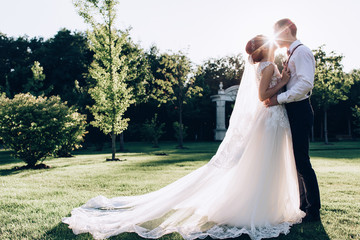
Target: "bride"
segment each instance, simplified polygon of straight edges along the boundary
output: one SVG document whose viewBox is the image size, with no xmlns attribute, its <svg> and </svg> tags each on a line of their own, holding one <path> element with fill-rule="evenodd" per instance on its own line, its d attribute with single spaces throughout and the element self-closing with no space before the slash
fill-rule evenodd
<svg viewBox="0 0 360 240">
<path fill-rule="evenodd" d="M 276 94 L 289 81 L 289 72 L 283 70 L 282 77 L 274 62 L 274 52 L 276 48 L 266 37 L 259 35 L 247 42 L 246 50 L 249 55 L 239 89 L 227 132 L 216 153 L 207 164 L 159 190 L 142 195 L 117 197 L 109 199 L 101 195 L 91 199 L 81 207 L 73 209 L 70 216 L 62 219 L 76 234 L 88 232 L 96 239 L 103 239 L 125 232 L 135 232 L 143 238 L 158 238 L 168 233 L 177 232 L 185 239 L 204 238 L 208 236 L 221 239 L 237 237 L 247 233 L 251 239 L 278 237 L 280 233 L 287 234 L 292 224 L 299 223 L 306 214 L 299 209 L 299 195 L 296 169 L 293 154 L 290 128 L 285 108 L 281 105 L 268 108 L 261 102 Z"/>
</svg>

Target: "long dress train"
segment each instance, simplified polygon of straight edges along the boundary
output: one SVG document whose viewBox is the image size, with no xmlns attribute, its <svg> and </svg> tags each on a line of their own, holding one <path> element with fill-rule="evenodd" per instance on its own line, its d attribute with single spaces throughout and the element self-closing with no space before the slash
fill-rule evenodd
<svg viewBox="0 0 360 240">
<path fill-rule="evenodd" d="M 293 154 L 290 128 L 284 106 L 278 106 L 267 108 L 257 99 L 257 89 L 262 70 L 272 62 L 262 62 L 255 65 L 247 66 L 239 90 L 229 127 L 225 137 L 216 153 L 207 164 L 159 190 L 142 195 L 117 197 L 110 199 L 103 196 L 98 196 L 90 200 L 82 206 L 72 210 L 70 217 L 63 218 L 63 222 L 69 225 L 75 234 L 90 232 L 95 239 L 102 239 L 117 235 L 124 232 L 135 232 L 139 235 L 146 238 L 157 238 L 172 232 L 179 232 L 184 239 L 192 239 L 209 237 L 221 239 L 238 237 L 243 234 L 248 234 L 252 240 L 275 237 L 282 233 L 287 234 L 292 224 L 301 222 L 304 213 L 299 208 L 299 198 L 297 177 Z M 280 75 L 276 68 L 270 87 L 276 85 Z"/>
</svg>

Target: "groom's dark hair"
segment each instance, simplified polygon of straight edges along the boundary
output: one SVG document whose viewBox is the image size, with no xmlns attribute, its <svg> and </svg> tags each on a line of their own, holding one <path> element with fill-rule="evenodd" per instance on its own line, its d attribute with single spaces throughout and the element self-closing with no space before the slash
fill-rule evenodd
<svg viewBox="0 0 360 240">
<path fill-rule="evenodd" d="M 281 19 L 274 24 L 280 27 L 288 27 L 290 29 L 291 33 L 295 38 L 297 33 L 297 28 L 296 26 L 290 19 L 286 18 L 285 19 Z"/>
</svg>

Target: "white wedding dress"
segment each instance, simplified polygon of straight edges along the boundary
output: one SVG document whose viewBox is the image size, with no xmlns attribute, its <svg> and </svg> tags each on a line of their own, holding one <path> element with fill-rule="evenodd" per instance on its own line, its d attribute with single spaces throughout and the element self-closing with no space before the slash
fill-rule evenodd
<svg viewBox="0 0 360 240">
<path fill-rule="evenodd" d="M 138 196 L 125 196 L 109 199 L 103 196 L 98 196 L 90 200 L 82 206 L 72 210 L 71 216 L 61 219 L 77 234 L 89 232 L 96 239 L 101 239 L 127 232 L 134 232 L 145 238 L 157 238 L 172 232 L 179 232 L 184 239 L 204 238 L 208 236 L 217 239 L 233 238 L 247 233 L 251 239 L 257 239 L 276 237 L 281 233 L 287 234 L 292 224 L 301 222 L 305 214 L 299 208 L 299 196 L 297 176 L 292 147 L 291 133 L 284 105 L 267 108 L 258 99 L 258 85 L 262 70 L 272 62 L 263 62 L 253 65 L 247 62 L 233 111 L 230 120 L 229 128 L 216 153 L 207 164 L 159 190 Z M 269 87 L 275 86 L 280 76 L 277 67 Z"/>
</svg>

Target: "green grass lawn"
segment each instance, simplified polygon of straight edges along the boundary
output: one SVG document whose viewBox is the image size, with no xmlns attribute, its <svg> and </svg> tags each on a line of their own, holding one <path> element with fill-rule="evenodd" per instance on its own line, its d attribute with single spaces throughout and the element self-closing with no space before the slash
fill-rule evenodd
<svg viewBox="0 0 360 240">
<path fill-rule="evenodd" d="M 160 148 L 153 149 L 149 143 L 126 143 L 127 152 L 116 155 L 126 161 L 118 162 L 106 162 L 105 158 L 110 157 L 109 147 L 102 152 L 91 151 L 92 149 L 77 151 L 74 158 L 58 158 L 44 161 L 53 168 L 40 170 L 11 170 L 16 166 L 23 166 L 22 162 L 10 157 L 10 151 L 0 150 L 0 239 L 92 239 L 90 235 L 84 234 L 77 236 L 73 235 L 66 225 L 61 223 L 61 218 L 69 215 L 72 209 L 81 205 L 94 196 L 103 195 L 109 198 L 122 195 L 134 195 L 146 193 L 160 188 L 174 181 L 208 162 L 215 152 L 220 143 L 214 142 L 186 143 L 187 149 L 181 150 L 175 148 L 176 143 L 170 142 L 160 143 Z M 320 143 L 312 143 L 311 148 L 312 164 L 317 174 L 322 198 L 321 223 L 312 223 L 294 225 L 288 235 L 281 235 L 278 239 L 360 239 L 360 142 L 338 142 L 331 145 L 324 145 Z M 132 233 L 125 233 L 110 239 L 143 239 Z M 173 233 L 160 239 L 182 239 L 180 235 Z M 169 154 L 161 156 L 154 154 L 162 152 Z M 250 239 L 246 235 L 237 239 Z"/>
</svg>

